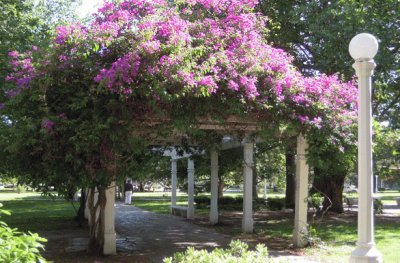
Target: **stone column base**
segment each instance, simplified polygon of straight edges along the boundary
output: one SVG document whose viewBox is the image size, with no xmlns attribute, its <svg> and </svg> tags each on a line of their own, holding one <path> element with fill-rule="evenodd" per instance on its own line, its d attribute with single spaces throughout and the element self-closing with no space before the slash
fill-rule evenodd
<svg viewBox="0 0 400 263">
<path fill-rule="evenodd" d="M 349 261 L 351 263 L 379 263 L 383 262 L 382 255 L 376 248 L 375 246 L 366 246 L 358 245 L 354 251 L 351 254 Z"/>
<path fill-rule="evenodd" d="M 105 233 L 104 236 L 104 246 L 103 251 L 104 255 L 115 255 L 116 253 L 116 234 L 115 232 L 113 233 Z"/>
</svg>

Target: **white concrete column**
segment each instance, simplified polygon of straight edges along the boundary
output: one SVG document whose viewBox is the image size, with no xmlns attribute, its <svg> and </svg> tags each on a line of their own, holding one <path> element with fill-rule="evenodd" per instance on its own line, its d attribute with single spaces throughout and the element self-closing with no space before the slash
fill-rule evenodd
<svg viewBox="0 0 400 263">
<path fill-rule="evenodd" d="M 193 160 L 189 158 L 188 161 L 188 199 L 187 218 L 189 219 L 193 219 L 194 217 L 194 170 L 194 160 Z"/>
<path fill-rule="evenodd" d="M 171 205 L 176 205 L 177 195 L 177 159 L 173 158 L 171 160 Z"/>
<path fill-rule="evenodd" d="M 108 189 L 106 191 L 106 195 L 105 216 L 104 220 L 105 225 L 104 238 L 104 246 L 103 251 L 104 255 L 115 255 L 116 253 L 116 243 L 115 220 L 115 182 L 112 182 Z"/>
<path fill-rule="evenodd" d="M 293 243 L 295 247 L 304 247 L 307 243 L 306 238 L 308 234 L 307 223 L 307 217 L 308 205 L 307 201 L 308 195 L 308 179 L 309 167 L 305 156 L 308 146 L 306 139 L 300 134 L 297 139 L 296 169 L 296 179 L 295 202 L 295 218 L 294 222 Z"/>
<path fill-rule="evenodd" d="M 242 231 L 246 233 L 253 233 L 253 223 L 252 192 L 253 170 L 254 163 L 253 162 L 253 153 L 254 143 L 246 141 L 243 146 L 243 154 L 244 158 L 243 165 L 244 187 L 243 198 L 243 212 L 242 227 Z"/>
<path fill-rule="evenodd" d="M 215 150 L 211 150 L 211 189 L 210 210 L 210 223 L 214 225 L 218 223 L 218 171 L 218 152 Z"/>
<path fill-rule="evenodd" d="M 357 73 L 359 87 L 358 110 L 358 195 L 358 239 L 356 249 L 351 253 L 350 262 L 382 262 L 382 255 L 376 248 L 374 240 L 374 225 L 373 198 L 372 194 L 373 190 L 372 146 L 372 121 L 371 98 L 371 78 L 375 65 L 374 60 L 368 61 L 356 61 L 353 65 Z"/>
</svg>

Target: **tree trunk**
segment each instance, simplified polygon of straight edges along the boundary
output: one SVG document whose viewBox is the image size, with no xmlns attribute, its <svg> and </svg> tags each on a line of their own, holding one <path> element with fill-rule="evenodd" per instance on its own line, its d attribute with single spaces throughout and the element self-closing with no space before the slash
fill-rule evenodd
<svg viewBox="0 0 400 263">
<path fill-rule="evenodd" d="M 144 192 L 144 186 L 142 182 L 140 182 L 138 187 L 139 189 L 138 188 L 139 192 Z"/>
<path fill-rule="evenodd" d="M 106 194 L 105 189 L 101 189 L 91 188 L 88 199 L 89 209 L 90 213 L 89 226 L 89 239 L 88 252 L 89 254 L 98 256 L 103 254 L 104 242 L 105 220 L 105 216 Z M 95 200 L 95 194 L 97 194 L 97 200 Z"/>
<path fill-rule="evenodd" d="M 77 212 L 76 219 L 80 227 L 84 225 L 83 224 L 85 220 L 85 214 L 86 198 L 86 194 L 84 189 L 82 189 L 81 192 L 80 204 L 79 208 Z"/>
<path fill-rule="evenodd" d="M 253 174 L 252 191 L 253 200 L 256 200 L 254 199 L 258 198 L 257 185 L 258 184 L 257 177 L 257 171 L 256 167 L 255 160 L 254 161 Z M 255 159 L 257 158 L 253 158 Z"/>
<path fill-rule="evenodd" d="M 322 174 L 321 170 L 317 168 L 314 168 L 314 173 L 315 177 L 314 179 L 312 192 L 321 192 L 322 195 L 325 196 L 323 203 L 323 210 L 326 210 L 332 203 L 332 205 L 329 209 L 329 211 L 337 213 L 343 213 L 344 209 L 343 208 L 343 191 L 345 178 L 346 174 L 339 174 L 330 176 Z"/>
<path fill-rule="evenodd" d="M 294 209 L 295 205 L 295 175 L 296 171 L 295 154 L 294 147 L 289 145 L 286 149 L 285 157 L 286 161 L 285 160 L 286 168 L 286 182 L 285 203 L 285 207 Z"/>
<path fill-rule="evenodd" d="M 222 198 L 223 196 L 224 180 L 223 182 L 222 176 L 219 175 L 218 178 L 219 176 L 218 183 L 218 198 Z"/>
</svg>

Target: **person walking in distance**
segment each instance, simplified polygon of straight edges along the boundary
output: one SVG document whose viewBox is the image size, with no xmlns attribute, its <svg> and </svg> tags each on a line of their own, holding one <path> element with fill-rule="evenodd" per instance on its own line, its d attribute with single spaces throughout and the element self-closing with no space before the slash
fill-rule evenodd
<svg viewBox="0 0 400 263">
<path fill-rule="evenodd" d="M 125 185 L 124 187 L 125 197 L 125 204 L 129 205 L 130 203 L 131 205 L 131 201 L 133 190 L 133 186 L 130 180 L 128 180 Z"/>
</svg>

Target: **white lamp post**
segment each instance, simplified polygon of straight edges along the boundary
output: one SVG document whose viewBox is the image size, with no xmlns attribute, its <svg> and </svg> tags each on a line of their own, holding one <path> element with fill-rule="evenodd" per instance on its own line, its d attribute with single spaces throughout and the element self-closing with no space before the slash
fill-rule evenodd
<svg viewBox="0 0 400 263">
<path fill-rule="evenodd" d="M 351 253 L 350 262 L 360 263 L 361 262 L 382 262 L 382 254 L 376 249 L 374 239 L 374 229 L 373 198 L 372 194 L 373 186 L 372 163 L 372 131 L 371 92 L 371 76 L 376 65 L 373 59 L 378 50 L 378 44 L 377 40 L 372 34 L 362 33 L 355 36 L 351 41 L 349 45 L 349 50 L 350 54 L 355 61 L 353 67 L 356 71 L 358 79 L 359 90 L 358 107 L 358 191 L 359 195 L 358 202 L 358 239 L 356 249 Z"/>
</svg>

